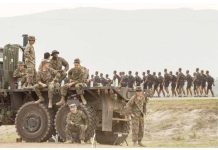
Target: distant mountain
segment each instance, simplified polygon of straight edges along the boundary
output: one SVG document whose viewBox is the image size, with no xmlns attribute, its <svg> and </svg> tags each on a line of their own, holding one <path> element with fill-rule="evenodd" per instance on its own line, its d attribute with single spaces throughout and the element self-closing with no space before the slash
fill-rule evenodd
<svg viewBox="0 0 218 150">
<path fill-rule="evenodd" d="M 132 70 L 141 72 L 149 69 L 152 71 L 163 71 L 164 67 L 175 72 L 180 66 L 184 70 L 188 69 L 193 72 L 197 66 L 203 70 L 209 69 L 212 76 L 217 76 L 218 72 L 217 66 L 218 54 L 217 56 L 218 44 L 218 12 L 214 10 L 205 10 L 197 11 L 186 9 L 164 10 L 135 10 L 127 11 L 92 8 L 78 8 L 76 9 L 68 9 L 58 10 L 30 15 L 6 18 L 0 18 L 0 48 L 9 43 L 22 43 L 21 35 L 24 33 L 35 35 L 37 39 L 35 46 L 37 61 L 37 65 L 42 58 L 44 52 L 56 49 L 60 51 L 60 55 L 68 60 L 71 66 L 75 57 L 80 57 L 83 65 L 87 66 L 92 73 L 97 70 L 101 72 L 111 74 L 113 70 L 124 71 Z"/>
</svg>

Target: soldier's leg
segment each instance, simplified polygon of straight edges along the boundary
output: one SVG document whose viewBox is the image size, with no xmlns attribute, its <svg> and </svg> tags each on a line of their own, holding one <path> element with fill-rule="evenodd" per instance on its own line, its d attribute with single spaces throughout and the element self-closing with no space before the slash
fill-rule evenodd
<svg viewBox="0 0 218 150">
<path fill-rule="evenodd" d="M 86 130 L 85 125 L 80 125 L 79 128 L 79 137 L 81 141 L 84 141 L 85 139 L 85 132 Z"/>
<path fill-rule="evenodd" d="M 39 84 L 35 84 L 34 86 L 34 90 L 39 99 L 34 103 L 39 103 L 44 101 L 44 99 L 41 93 L 41 90 L 44 88 Z"/>
<path fill-rule="evenodd" d="M 139 145 L 144 147 L 144 146 L 141 142 L 143 138 L 144 132 L 144 117 L 140 117 L 139 120 L 139 130 L 138 139 L 138 143 Z"/>
<path fill-rule="evenodd" d="M 60 83 L 66 78 L 67 74 L 66 72 L 62 72 L 60 73 L 59 74 L 59 81 Z"/>
<path fill-rule="evenodd" d="M 34 65 L 31 63 L 26 63 L 27 69 L 27 85 L 28 83 L 27 87 L 30 88 L 33 86 L 34 81 L 35 69 L 35 65 Z"/>
<path fill-rule="evenodd" d="M 54 86 L 58 86 L 54 84 L 58 84 L 59 86 L 59 83 L 53 83 L 53 82 L 49 84 L 48 89 L 48 95 L 49 101 L 48 108 L 52 108 L 52 106 L 53 96 L 55 92 L 55 88 L 57 88 Z"/>
<path fill-rule="evenodd" d="M 69 88 L 68 84 L 65 84 L 65 85 L 61 87 L 61 100 L 55 104 L 59 106 L 60 105 L 66 104 L 65 103 L 65 98 L 67 94 Z"/>
<path fill-rule="evenodd" d="M 66 127 L 65 131 L 66 137 L 66 142 L 68 143 L 72 142 L 73 126 L 71 124 L 67 124 Z"/>
<path fill-rule="evenodd" d="M 75 85 L 75 88 L 78 95 L 80 95 L 82 101 L 85 106 L 87 103 L 86 99 L 84 97 L 83 92 L 83 88 L 86 86 L 85 83 L 79 83 Z"/>
<path fill-rule="evenodd" d="M 139 118 L 137 117 L 133 117 L 132 120 L 132 140 L 135 145 L 138 140 L 139 130 Z"/>
</svg>

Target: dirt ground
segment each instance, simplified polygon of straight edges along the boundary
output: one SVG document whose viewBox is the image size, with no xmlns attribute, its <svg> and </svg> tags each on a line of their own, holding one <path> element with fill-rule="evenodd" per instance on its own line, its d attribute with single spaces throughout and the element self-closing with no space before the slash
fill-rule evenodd
<svg viewBox="0 0 218 150">
<path fill-rule="evenodd" d="M 145 129 L 143 143 L 148 147 L 213 147 L 218 147 L 218 99 L 204 99 L 198 100 L 194 99 L 184 100 L 170 100 L 164 101 L 166 100 L 150 100 L 147 107 L 148 111 L 147 115 L 145 119 Z M 46 142 L 44 143 L 16 143 L 17 134 L 14 126 L 0 126 L 0 147 L 40 147 L 60 147 L 58 148 L 66 147 L 64 148 L 73 147 L 84 147 L 88 148 L 94 147 L 131 147 L 132 144 L 131 139 L 131 132 L 127 139 L 128 146 L 124 143 L 120 146 L 102 145 L 97 143 L 96 145 L 88 144 L 80 145 L 82 144 L 75 144 L 53 143 Z"/>
</svg>

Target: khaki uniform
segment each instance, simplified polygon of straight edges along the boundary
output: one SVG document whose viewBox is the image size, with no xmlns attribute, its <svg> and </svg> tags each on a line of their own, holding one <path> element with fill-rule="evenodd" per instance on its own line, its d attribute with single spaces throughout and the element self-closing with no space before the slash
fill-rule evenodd
<svg viewBox="0 0 218 150">
<path fill-rule="evenodd" d="M 70 70 L 69 69 L 69 65 L 67 61 L 63 58 L 61 57 L 57 57 L 57 59 L 51 59 L 50 62 L 50 67 L 54 69 L 55 70 L 62 70 L 62 66 L 66 67 L 65 68 L 65 70 L 64 68 L 65 72 L 61 72 L 57 73 L 60 75 L 60 83 L 63 79 L 64 81 L 64 79 L 67 75 L 66 71 Z"/>
<path fill-rule="evenodd" d="M 34 77 L 36 73 L 35 68 L 35 54 L 34 47 L 32 45 L 28 44 L 27 45 L 24 51 L 25 64 L 27 68 L 27 80 L 28 84 L 33 84 L 34 80 Z"/>
<path fill-rule="evenodd" d="M 132 141 L 135 142 L 141 142 L 142 138 L 143 138 L 144 130 L 144 115 L 146 112 L 146 104 L 147 102 L 144 96 L 141 96 L 138 100 L 135 94 L 129 101 L 126 106 L 129 112 L 130 112 L 135 116 L 131 118 L 132 124 Z"/>
<path fill-rule="evenodd" d="M 86 115 L 82 111 L 78 110 L 77 113 L 68 112 L 70 113 L 68 113 L 66 123 L 67 121 L 65 133 L 66 133 L 66 139 L 67 141 L 72 140 L 72 135 L 74 132 L 78 132 L 79 130 L 79 136 L 80 140 L 85 140 L 85 134 L 86 128 L 88 124 Z"/>
<path fill-rule="evenodd" d="M 68 79 L 72 81 L 73 82 L 75 82 L 75 86 L 77 93 L 77 94 L 81 95 L 83 94 L 83 90 L 82 89 L 87 85 L 84 83 L 84 79 L 85 73 L 82 68 L 77 70 L 78 69 L 73 68 L 69 70 L 68 75 Z M 64 97 L 67 95 L 68 89 L 71 88 L 67 85 L 69 84 L 65 84 L 61 89 L 61 96 L 65 96 Z"/>
<path fill-rule="evenodd" d="M 14 71 L 13 76 L 15 78 L 19 78 L 17 79 L 21 82 L 21 86 L 22 86 L 26 85 L 27 75 L 26 77 L 27 73 L 26 75 L 26 69 L 25 68 L 22 70 L 21 70 L 18 68 Z"/>
<path fill-rule="evenodd" d="M 37 80 L 37 84 L 34 85 L 34 89 L 38 97 L 43 99 L 42 96 L 41 92 L 40 91 L 44 89 L 41 84 L 38 83 L 40 81 L 41 82 L 47 85 L 48 89 L 48 96 L 49 100 L 52 100 L 53 98 L 54 93 L 58 91 L 60 88 L 60 84 L 56 81 L 58 81 L 59 77 L 57 73 L 59 72 L 51 68 L 47 68 L 49 69 L 47 71 L 43 71 L 41 70 L 37 73 L 36 80 Z M 57 82 L 52 82 L 53 80 Z M 55 80 L 54 78 L 55 75 Z"/>
</svg>

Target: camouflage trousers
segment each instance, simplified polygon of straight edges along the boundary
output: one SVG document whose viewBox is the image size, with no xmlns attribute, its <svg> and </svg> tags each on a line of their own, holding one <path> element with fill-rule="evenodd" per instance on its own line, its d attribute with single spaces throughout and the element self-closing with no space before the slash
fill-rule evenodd
<svg viewBox="0 0 218 150">
<path fill-rule="evenodd" d="M 59 89 L 60 91 L 60 84 L 58 83 L 54 83 L 52 82 L 47 84 L 48 92 L 48 98 L 52 100 L 53 99 L 53 95 L 58 92 Z M 38 97 L 41 98 L 42 96 L 41 90 L 45 89 L 47 88 L 41 87 L 43 86 L 39 84 L 35 84 L 34 87 L 35 92 Z"/>
<path fill-rule="evenodd" d="M 131 122 L 132 120 L 132 140 L 133 142 L 137 142 L 137 141 L 141 142 L 142 139 L 144 134 L 144 119 L 141 115 L 140 117 L 132 117 Z"/>
<path fill-rule="evenodd" d="M 85 140 L 85 132 L 86 130 L 85 125 L 74 125 L 67 123 L 65 131 L 66 136 L 66 140 L 70 140 L 71 142 L 73 133 L 78 133 L 80 141 L 81 140 Z"/>
<path fill-rule="evenodd" d="M 62 80 L 64 80 L 66 78 L 67 74 L 66 72 L 58 72 L 59 83 L 60 82 L 61 84 Z"/>
<path fill-rule="evenodd" d="M 82 95 L 83 93 L 83 88 L 87 86 L 86 85 L 85 83 L 77 83 L 76 85 L 75 83 L 75 88 L 78 95 Z M 68 91 L 70 88 L 68 85 L 69 84 L 65 84 L 61 89 L 61 96 L 65 96 L 64 97 L 66 96 Z"/>
<path fill-rule="evenodd" d="M 25 64 L 27 67 L 27 82 L 28 84 L 32 84 L 33 85 L 35 81 L 36 72 L 35 67 L 35 65 L 29 62 L 26 62 Z"/>
</svg>

